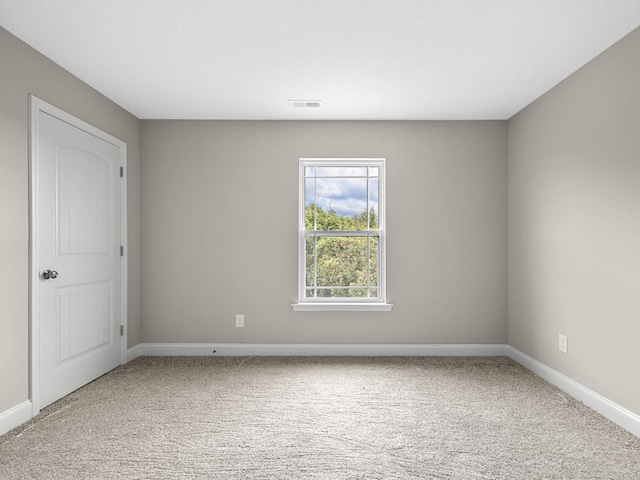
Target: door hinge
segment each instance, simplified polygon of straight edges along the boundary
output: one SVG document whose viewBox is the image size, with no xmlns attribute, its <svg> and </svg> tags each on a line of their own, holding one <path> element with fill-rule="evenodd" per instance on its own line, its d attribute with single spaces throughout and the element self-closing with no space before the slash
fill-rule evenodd
<svg viewBox="0 0 640 480">
<path fill-rule="evenodd" d="M 120 335 L 123 336 L 124 336 L 124 325 L 121 325 L 120 328 Z"/>
<path fill-rule="evenodd" d="M 124 246 L 120 246 L 120 253 L 121 257 L 124 256 Z"/>
<path fill-rule="evenodd" d="M 122 165 L 120 168 L 120 177 L 124 177 L 124 168 Z"/>
</svg>

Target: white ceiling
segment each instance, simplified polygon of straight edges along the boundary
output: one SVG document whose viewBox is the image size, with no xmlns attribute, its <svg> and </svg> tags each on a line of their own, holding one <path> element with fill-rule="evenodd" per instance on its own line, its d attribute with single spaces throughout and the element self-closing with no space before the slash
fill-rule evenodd
<svg viewBox="0 0 640 480">
<path fill-rule="evenodd" d="M 640 0 L 54 0 L 0 0 L 0 25 L 138 117 L 152 119 L 507 119 L 640 25 Z M 323 100 L 320 108 L 291 108 L 287 99 Z"/>
</svg>

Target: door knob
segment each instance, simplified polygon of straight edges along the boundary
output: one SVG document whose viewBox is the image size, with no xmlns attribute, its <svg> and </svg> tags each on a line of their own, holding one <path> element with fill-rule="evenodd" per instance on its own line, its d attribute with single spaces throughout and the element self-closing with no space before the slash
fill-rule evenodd
<svg viewBox="0 0 640 480">
<path fill-rule="evenodd" d="M 54 279 L 58 277 L 58 271 L 44 270 L 41 275 L 42 279 L 46 280 L 50 279 Z"/>
</svg>

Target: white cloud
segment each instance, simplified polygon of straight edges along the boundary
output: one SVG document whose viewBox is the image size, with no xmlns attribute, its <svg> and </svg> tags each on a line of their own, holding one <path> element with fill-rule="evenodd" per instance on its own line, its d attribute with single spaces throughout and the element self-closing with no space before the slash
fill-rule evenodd
<svg viewBox="0 0 640 480">
<path fill-rule="evenodd" d="M 328 211 L 331 207 L 338 215 L 351 217 L 373 207 L 377 212 L 378 198 L 378 179 L 370 179 L 364 178 L 317 178 L 313 181 L 307 182 L 306 203 L 308 204 L 316 202 L 321 209 Z M 367 186 L 369 180 L 370 190 L 368 193 Z M 367 193 L 371 199 L 367 202 Z"/>
</svg>

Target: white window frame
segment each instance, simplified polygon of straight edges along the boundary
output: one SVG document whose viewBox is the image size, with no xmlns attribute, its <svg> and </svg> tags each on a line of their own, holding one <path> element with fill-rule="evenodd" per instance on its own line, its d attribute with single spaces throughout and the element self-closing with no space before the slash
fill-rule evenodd
<svg viewBox="0 0 640 480">
<path fill-rule="evenodd" d="M 298 303 L 291 305 L 295 311 L 390 311 L 394 306 L 386 302 L 386 231 L 385 158 L 300 158 L 299 163 L 299 215 L 298 238 Z M 310 299 L 305 297 L 306 285 L 306 239 L 308 235 L 305 229 L 306 203 L 305 192 L 305 169 L 310 166 L 331 167 L 363 166 L 378 167 L 378 228 L 377 232 L 378 242 L 378 297 L 374 298 L 316 298 Z M 367 233 L 359 232 L 350 233 L 342 232 L 339 236 L 367 236 Z M 327 234 L 336 234 L 332 230 Z"/>
</svg>

